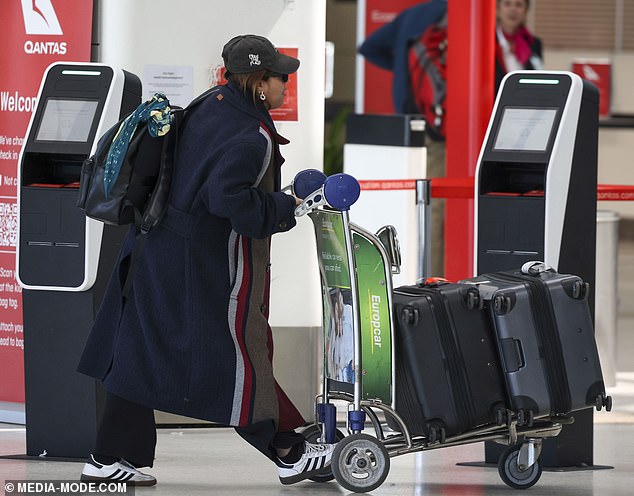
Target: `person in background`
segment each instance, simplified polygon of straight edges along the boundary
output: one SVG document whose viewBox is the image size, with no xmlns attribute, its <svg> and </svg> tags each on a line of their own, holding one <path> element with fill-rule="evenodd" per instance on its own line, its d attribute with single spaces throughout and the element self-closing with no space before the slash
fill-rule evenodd
<svg viewBox="0 0 634 496">
<path fill-rule="evenodd" d="M 419 38 L 424 31 L 431 25 L 440 22 L 445 16 L 447 12 L 447 0 L 429 0 L 406 9 L 396 16 L 393 21 L 382 26 L 367 37 L 358 49 L 359 53 L 371 63 L 393 73 L 392 94 L 394 109 L 395 113 L 416 113 L 416 110 L 411 107 L 412 103 L 408 97 L 410 93 L 410 84 L 408 62 L 408 52 L 413 41 Z"/>
<path fill-rule="evenodd" d="M 222 52 L 227 81 L 190 112 L 182 126 L 168 210 L 161 224 L 148 235 L 127 297 L 121 293 L 134 248 L 135 231 L 128 233 L 77 370 L 101 381 L 107 394 L 94 449 L 80 476 L 83 481 L 118 481 L 136 485 L 155 485 L 156 478 L 137 469 L 153 466 L 156 442 L 154 409 L 234 427 L 239 435 L 276 464 L 281 484 L 291 484 L 328 470 L 334 444 L 310 444 L 295 429 L 306 422 L 273 377 L 273 341 L 268 319 L 271 235 L 295 227 L 294 209 L 300 200 L 281 191 L 281 166 L 284 161 L 279 148 L 289 141 L 278 135 L 269 111 L 283 104 L 289 75 L 297 70 L 301 61 L 278 52 L 268 39 L 254 35 L 240 35 L 227 42 Z M 249 463 L 244 461 L 238 475 Z"/>
<path fill-rule="evenodd" d="M 393 73 L 392 88 L 392 99 L 395 113 L 418 114 L 411 87 L 409 68 L 409 54 L 412 44 L 421 37 L 428 28 L 445 20 L 447 15 L 447 0 L 429 0 L 415 5 L 404 10 L 391 21 L 370 34 L 357 50 L 368 62 Z M 436 198 L 432 213 L 432 235 L 431 246 L 433 275 L 444 275 L 444 200 Z M 445 142 L 437 141 L 430 135 L 430 139 L 426 141 L 427 155 L 427 177 L 441 177 L 445 175 Z"/>
<path fill-rule="evenodd" d="M 525 26 L 530 0 L 497 0 L 497 15 L 495 61 L 495 93 L 499 89 L 501 82 L 506 73 L 518 70 L 539 70 L 543 68 L 541 40 L 529 32 Z"/>
</svg>

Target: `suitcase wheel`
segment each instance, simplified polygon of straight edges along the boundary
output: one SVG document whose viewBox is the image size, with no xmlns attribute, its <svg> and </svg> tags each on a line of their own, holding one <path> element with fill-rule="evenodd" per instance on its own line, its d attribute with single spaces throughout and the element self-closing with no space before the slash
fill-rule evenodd
<svg viewBox="0 0 634 496">
<path fill-rule="evenodd" d="M 577 281 L 573 284 L 572 291 L 572 296 L 574 299 L 581 300 L 585 299 L 587 297 L 589 290 L 589 283 L 581 281 Z"/>
<path fill-rule="evenodd" d="M 466 305 L 469 310 L 482 309 L 484 302 L 480 295 L 479 291 L 475 288 L 469 288 L 465 296 L 465 301 Z"/>
<path fill-rule="evenodd" d="M 532 427 L 534 420 L 534 414 L 532 410 L 526 410 L 520 409 L 517 414 L 517 420 L 518 426 L 525 426 Z"/>
<path fill-rule="evenodd" d="M 401 313 L 401 317 L 404 324 L 410 326 L 414 325 L 418 322 L 419 318 L 419 314 L 418 309 L 408 305 L 402 309 Z"/>
<path fill-rule="evenodd" d="M 504 407 L 499 407 L 494 410 L 494 423 L 499 426 L 502 426 L 507 424 L 507 419 L 509 410 L 508 410 Z"/>
<path fill-rule="evenodd" d="M 493 304 L 494 312 L 498 315 L 503 315 L 509 312 L 511 308 L 512 304 L 511 298 L 507 296 L 503 295 L 496 295 L 493 300 Z"/>
<path fill-rule="evenodd" d="M 445 442 L 446 438 L 446 431 L 444 427 L 438 424 L 430 424 L 427 429 L 428 435 L 428 439 L 430 443 L 440 442 L 441 444 Z"/>
<path fill-rule="evenodd" d="M 595 402 L 595 407 L 597 411 L 601 411 L 604 406 L 607 412 L 611 411 L 612 407 L 612 397 L 610 396 L 606 396 L 603 394 L 601 394 L 596 397 Z"/>
<path fill-rule="evenodd" d="M 511 410 L 507 409 L 506 412 L 505 420 L 507 427 L 511 427 L 513 419 L 515 418 L 515 412 Z"/>
<path fill-rule="evenodd" d="M 427 436 L 430 443 L 435 443 L 438 439 L 438 431 L 436 426 L 432 426 L 427 429 Z"/>
<path fill-rule="evenodd" d="M 525 410 L 520 409 L 517 414 L 517 422 L 519 426 L 522 426 L 526 424 Z"/>
</svg>

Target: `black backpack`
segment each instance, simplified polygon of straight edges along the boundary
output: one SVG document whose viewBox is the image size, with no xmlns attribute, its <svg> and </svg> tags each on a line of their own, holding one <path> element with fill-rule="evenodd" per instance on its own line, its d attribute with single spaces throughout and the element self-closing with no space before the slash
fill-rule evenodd
<svg viewBox="0 0 634 496">
<path fill-rule="evenodd" d="M 218 88 L 212 88 L 193 100 L 185 109 L 178 107 L 169 107 L 169 102 L 164 95 L 156 94 L 155 97 L 163 98 L 168 104 L 170 129 L 165 135 L 153 137 L 149 132 L 147 120 L 139 122 L 129 140 L 119 169 L 114 176 L 110 178 L 110 190 L 106 191 L 105 180 L 108 174 L 107 167 L 108 159 L 113 151 L 113 142 L 126 121 L 139 110 L 145 108 L 150 101 L 142 103 L 137 109 L 114 125 L 99 139 L 95 154 L 85 160 L 82 166 L 77 206 L 86 212 L 87 216 L 111 225 L 121 225 L 134 224 L 140 233 L 147 234 L 158 224 L 166 211 L 180 128 L 187 112 L 200 103 L 212 93 L 218 92 Z"/>
<path fill-rule="evenodd" d="M 147 234 L 159 224 L 168 206 L 169 194 L 180 130 L 188 112 L 212 94 L 219 92 L 219 86 L 208 90 L 192 101 L 186 108 L 174 107 L 169 108 L 169 102 L 164 95 L 156 94 L 153 99 L 143 103 L 136 109 L 113 126 L 99 139 L 95 154 L 85 160 L 82 165 L 79 194 L 77 204 L 89 217 L 111 225 L 124 225 L 133 224 L 137 232 L 136 244 L 127 278 L 123 290 L 125 297 L 130 287 L 136 261 L 139 256 Z M 109 158 L 115 150 L 113 143 L 126 124 L 126 120 L 147 109 L 149 104 L 158 99 L 165 99 L 168 113 L 166 120 L 170 124 L 169 131 L 165 135 L 155 137 L 150 134 L 148 120 L 140 120 L 127 142 L 127 148 L 118 147 L 118 153 L 123 153 L 119 169 L 113 173 L 111 168 L 107 168 Z M 108 176 L 109 188 L 106 189 L 105 177 Z"/>
<path fill-rule="evenodd" d="M 423 31 L 419 38 L 414 40 L 408 49 L 408 65 L 409 85 L 407 99 L 407 112 L 421 114 L 425 117 L 427 134 L 434 140 L 443 142 L 445 138 L 446 116 L 446 89 L 447 29 L 445 16 L 439 23 L 433 24 Z"/>
</svg>

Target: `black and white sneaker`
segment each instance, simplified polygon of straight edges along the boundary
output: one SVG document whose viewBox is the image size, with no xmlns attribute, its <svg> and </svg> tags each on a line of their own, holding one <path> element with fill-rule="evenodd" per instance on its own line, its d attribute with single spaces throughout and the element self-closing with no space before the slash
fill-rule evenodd
<svg viewBox="0 0 634 496">
<path fill-rule="evenodd" d="M 110 465 L 105 465 L 101 464 L 94 459 L 93 455 L 90 455 L 90 461 L 84 465 L 81 476 L 81 481 L 88 482 L 124 482 L 127 484 L 137 486 L 151 486 L 157 483 L 156 478 L 150 475 L 142 473 L 129 463 L 123 459 Z"/>
<path fill-rule="evenodd" d="M 308 478 L 323 471 L 329 467 L 335 444 L 313 444 L 305 441 L 304 446 L 304 450 L 299 460 L 292 464 L 285 463 L 278 459 L 278 470 L 280 482 L 285 485 L 295 483 Z"/>
</svg>

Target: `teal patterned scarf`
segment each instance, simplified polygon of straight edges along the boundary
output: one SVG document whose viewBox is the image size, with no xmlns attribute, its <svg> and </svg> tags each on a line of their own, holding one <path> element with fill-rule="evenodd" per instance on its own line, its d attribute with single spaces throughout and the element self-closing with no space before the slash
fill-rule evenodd
<svg viewBox="0 0 634 496">
<path fill-rule="evenodd" d="M 132 139 L 139 123 L 144 122 L 148 122 L 148 133 L 153 137 L 163 136 L 169 132 L 171 119 L 169 101 L 165 95 L 157 92 L 151 99 L 138 106 L 136 110 L 123 121 L 116 135 L 113 140 L 109 150 L 106 162 L 104 180 L 104 188 L 107 198 L 117 178 L 131 139 Z"/>
</svg>

